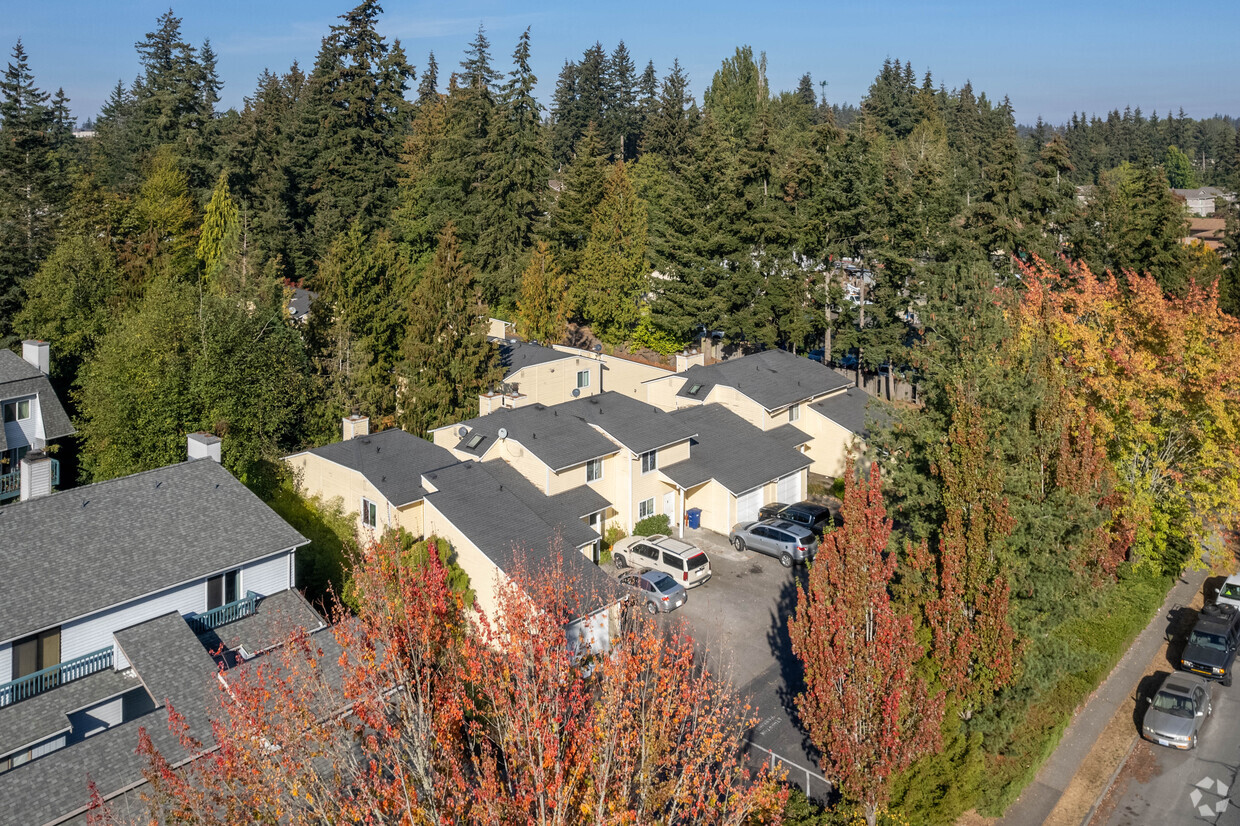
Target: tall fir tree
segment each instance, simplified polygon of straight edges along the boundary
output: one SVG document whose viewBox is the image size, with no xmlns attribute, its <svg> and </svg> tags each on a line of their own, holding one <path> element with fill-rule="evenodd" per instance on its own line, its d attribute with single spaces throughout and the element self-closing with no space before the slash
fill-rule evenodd
<svg viewBox="0 0 1240 826">
<path fill-rule="evenodd" d="M 473 270 L 463 259 L 453 228 L 450 223 L 441 233 L 433 260 L 413 293 L 405 335 L 401 373 L 401 424 L 409 432 L 423 434 L 437 426 L 466 418 L 476 409 L 478 395 L 497 386 L 503 375 L 495 345 L 487 339 L 487 310 L 482 303 Z"/>
<path fill-rule="evenodd" d="M 648 288 L 648 267 L 646 259 L 647 225 L 646 205 L 635 193 L 624 163 L 618 160 L 612 168 L 603 197 L 595 211 L 589 239 L 583 253 L 580 273 L 573 287 L 579 297 L 582 314 L 600 340 L 614 344 L 624 341 L 636 327 L 640 314 L 640 303 Z"/>
</svg>

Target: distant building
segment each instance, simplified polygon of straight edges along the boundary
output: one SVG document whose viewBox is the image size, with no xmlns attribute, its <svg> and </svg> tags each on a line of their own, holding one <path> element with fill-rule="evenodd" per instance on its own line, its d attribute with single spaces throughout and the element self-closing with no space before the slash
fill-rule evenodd
<svg viewBox="0 0 1240 826">
<path fill-rule="evenodd" d="M 315 292 L 299 287 L 294 287 L 288 303 L 288 311 L 291 320 L 299 324 L 305 324 L 309 319 L 311 304 L 319 296 Z"/>
<path fill-rule="evenodd" d="M 30 340 L 23 342 L 23 358 L 5 349 L 0 349 L 0 410 L 4 416 L 0 427 L 0 503 L 19 497 L 25 499 L 37 494 L 50 492 L 59 482 L 59 462 L 45 454 L 44 449 L 50 441 L 74 434 L 74 429 L 48 378 L 50 345 L 46 342 Z"/>
<path fill-rule="evenodd" d="M 1214 218 L 1192 217 L 1190 221 L 1189 235 L 1184 239 L 1184 243 L 1202 242 L 1206 247 L 1218 251 L 1222 246 L 1227 222 L 1223 218 Z"/>
<path fill-rule="evenodd" d="M 1229 202 L 1234 202 L 1235 196 L 1216 187 L 1202 187 L 1194 189 L 1171 189 L 1174 195 L 1185 202 L 1190 214 L 1201 217 L 1205 217 L 1213 215 L 1215 211 L 1216 199 L 1221 198 Z"/>
</svg>

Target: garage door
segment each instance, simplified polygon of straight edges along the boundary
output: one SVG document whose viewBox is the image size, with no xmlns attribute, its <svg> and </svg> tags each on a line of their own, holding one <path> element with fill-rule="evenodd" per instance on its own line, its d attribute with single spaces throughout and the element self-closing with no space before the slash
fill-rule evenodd
<svg viewBox="0 0 1240 826">
<path fill-rule="evenodd" d="M 777 501 L 787 504 L 793 504 L 801 500 L 801 477 L 799 472 L 779 479 L 777 485 Z"/>
<path fill-rule="evenodd" d="M 738 521 L 752 521 L 757 519 L 760 508 L 762 504 L 762 487 L 758 487 L 737 497 L 737 517 Z"/>
</svg>

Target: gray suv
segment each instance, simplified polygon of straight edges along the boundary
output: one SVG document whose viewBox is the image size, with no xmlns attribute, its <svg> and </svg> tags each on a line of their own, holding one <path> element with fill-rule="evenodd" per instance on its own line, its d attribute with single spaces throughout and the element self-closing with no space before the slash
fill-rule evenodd
<svg viewBox="0 0 1240 826">
<path fill-rule="evenodd" d="M 778 558 L 783 567 L 791 567 L 794 563 L 803 563 L 812 559 L 817 553 L 819 540 L 811 528 L 778 519 L 770 519 L 762 521 L 737 523 L 732 529 L 728 538 L 738 551 L 751 550 Z"/>
<path fill-rule="evenodd" d="M 667 613 L 683 605 L 688 599 L 687 590 L 664 572 L 641 569 L 624 573 L 619 578 L 620 582 L 632 589 L 639 600 L 643 602 L 645 608 L 649 614 Z"/>
</svg>

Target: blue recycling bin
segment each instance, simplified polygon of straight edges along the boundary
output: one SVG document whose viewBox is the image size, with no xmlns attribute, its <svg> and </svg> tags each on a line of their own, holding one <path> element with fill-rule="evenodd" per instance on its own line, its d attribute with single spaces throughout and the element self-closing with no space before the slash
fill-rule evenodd
<svg viewBox="0 0 1240 826">
<path fill-rule="evenodd" d="M 696 529 L 700 528 L 701 508 L 691 508 L 686 510 L 686 515 L 689 529 Z"/>
</svg>

